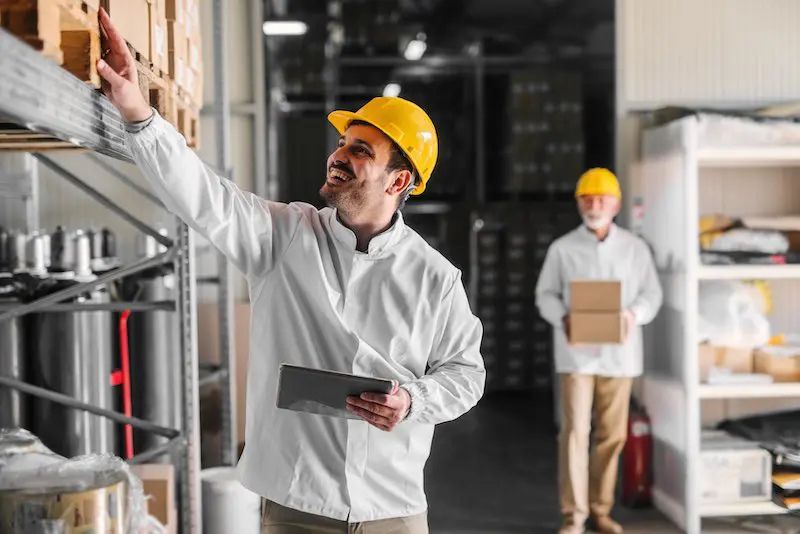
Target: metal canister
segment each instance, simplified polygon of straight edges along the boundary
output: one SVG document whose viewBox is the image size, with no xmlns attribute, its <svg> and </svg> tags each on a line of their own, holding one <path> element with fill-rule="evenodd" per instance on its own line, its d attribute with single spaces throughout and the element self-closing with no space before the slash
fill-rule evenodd
<svg viewBox="0 0 800 534">
<path fill-rule="evenodd" d="M 31 327 L 32 378 L 37 385 L 65 394 L 83 402 L 109 410 L 113 409 L 113 397 L 110 379 L 113 357 L 112 314 L 107 311 L 75 312 L 41 312 L 33 315 L 29 322 Z M 115 452 L 115 424 L 106 418 L 70 408 L 42 399 L 36 399 L 33 404 L 33 429 L 47 447 L 69 458 L 81 454 Z M 75 261 L 77 272 L 62 270 L 54 276 L 61 280 L 47 291 L 54 292 L 74 284 L 91 279 L 89 238 L 83 233 L 77 233 L 73 247 L 77 254 Z M 101 287 L 72 300 L 77 303 L 100 303 L 109 302 L 108 292 Z M 53 259 L 59 269 L 66 267 L 63 261 L 64 242 L 53 234 Z"/>
<path fill-rule="evenodd" d="M 0 272 L 10 272 L 11 268 L 10 267 L 9 242 L 10 236 L 9 232 L 4 228 L 0 226 Z"/>
<path fill-rule="evenodd" d="M 179 352 L 178 322 L 176 313 L 167 311 L 150 311 L 132 314 L 129 320 L 129 337 L 133 406 L 134 415 L 166 427 L 179 428 L 181 419 L 180 388 L 180 366 L 176 365 Z M 170 267 L 152 268 L 127 280 L 125 286 L 125 293 L 130 298 L 146 302 L 173 300 L 176 295 L 176 283 L 175 276 Z M 167 442 L 165 438 L 147 432 L 135 431 L 135 450 L 141 452 Z M 152 237 L 148 236 L 139 242 L 139 253 L 143 258 L 159 253 L 159 245 Z"/>
<path fill-rule="evenodd" d="M 7 320 L 0 321 L 0 375 L 23 381 L 26 380 L 26 362 L 24 324 L 23 319 L 18 317 Z M 0 386 L 0 428 L 26 427 L 28 424 L 26 398 L 17 390 Z M 8 272 L 0 273 L 0 313 L 20 303 L 19 287 Z"/>
<path fill-rule="evenodd" d="M 50 238 L 50 271 L 55 273 L 62 272 L 72 272 L 74 263 L 73 244 L 71 237 L 62 226 L 58 226 L 52 234 Z"/>
</svg>

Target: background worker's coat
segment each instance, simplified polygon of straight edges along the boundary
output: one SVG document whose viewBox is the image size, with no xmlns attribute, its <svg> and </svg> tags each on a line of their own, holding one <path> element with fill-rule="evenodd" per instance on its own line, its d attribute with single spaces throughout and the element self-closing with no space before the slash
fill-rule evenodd
<svg viewBox="0 0 800 534">
<path fill-rule="evenodd" d="M 662 293 L 652 255 L 645 242 L 630 232 L 612 224 L 609 234 L 604 241 L 599 241 L 595 235 L 583 225 L 555 241 L 549 248 L 536 288 L 536 303 L 542 317 L 554 326 L 555 365 L 557 373 L 573 373 L 617 377 L 634 377 L 642 374 L 643 364 L 641 326 L 654 320 L 662 301 Z M 570 282 L 577 279 L 620 280 L 622 284 L 622 306 L 634 314 L 637 325 L 623 345 L 569 345 L 563 326 L 563 317 L 569 313 Z"/>
</svg>

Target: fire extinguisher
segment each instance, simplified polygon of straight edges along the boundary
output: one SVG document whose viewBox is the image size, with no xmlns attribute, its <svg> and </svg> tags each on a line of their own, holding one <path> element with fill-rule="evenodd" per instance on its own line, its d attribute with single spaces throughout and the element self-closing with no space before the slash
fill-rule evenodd
<svg viewBox="0 0 800 534">
<path fill-rule="evenodd" d="M 649 506 L 652 501 L 652 444 L 651 421 L 646 411 L 636 400 L 632 398 L 628 424 L 628 436 L 623 452 L 623 469 L 622 500 L 625 505 L 631 507 L 640 507 Z"/>
</svg>

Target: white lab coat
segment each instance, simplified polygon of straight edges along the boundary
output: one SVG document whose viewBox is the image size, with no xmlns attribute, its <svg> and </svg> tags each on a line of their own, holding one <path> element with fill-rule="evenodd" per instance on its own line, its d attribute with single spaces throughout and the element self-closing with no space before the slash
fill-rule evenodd
<svg viewBox="0 0 800 534">
<path fill-rule="evenodd" d="M 340 223 L 334 209 L 319 210 L 307 204 L 271 202 L 242 191 L 204 166 L 171 125 L 157 116 L 139 132 L 126 135 L 134 159 L 166 206 L 209 240 L 248 278 L 252 310 L 246 422 L 246 446 L 237 470 L 244 486 L 283 506 L 336 519 L 359 522 L 422 514 L 427 508 L 423 485 L 423 468 L 429 454 L 434 425 L 457 418 L 475 405 L 483 392 L 485 371 L 479 350 L 483 327 L 470 310 L 459 271 L 404 223 L 399 213 L 390 229 L 370 241 L 368 254 L 355 251 L 356 235 Z M 276 409 L 278 370 L 280 362 L 398 380 L 412 395 L 411 413 L 389 434 L 362 422 Z"/>
<path fill-rule="evenodd" d="M 654 320 L 662 301 L 662 293 L 651 253 L 645 242 L 630 232 L 613 224 L 605 241 L 600 241 L 583 225 L 555 241 L 549 248 L 536 288 L 536 303 L 542 317 L 553 326 L 555 365 L 557 373 L 575 373 L 614 377 L 634 377 L 642 374 L 643 364 L 641 326 Z M 576 279 L 613 279 L 622 281 L 622 305 L 634 314 L 637 325 L 623 345 L 569 345 L 563 326 L 563 317 L 569 313 L 570 282 Z"/>
</svg>

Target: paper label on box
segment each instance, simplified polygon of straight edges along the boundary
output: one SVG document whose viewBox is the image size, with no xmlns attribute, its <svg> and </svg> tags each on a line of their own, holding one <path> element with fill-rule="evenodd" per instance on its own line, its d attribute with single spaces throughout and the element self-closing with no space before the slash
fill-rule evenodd
<svg viewBox="0 0 800 534">
<path fill-rule="evenodd" d="M 190 68 L 186 69 L 186 85 L 188 89 L 193 89 L 194 85 L 194 74 L 193 69 Z"/>
<path fill-rule="evenodd" d="M 156 55 L 164 57 L 165 52 L 165 32 L 163 26 L 159 25 L 155 25 L 154 38 L 155 51 Z"/>
<path fill-rule="evenodd" d="M 190 46 L 190 64 L 192 69 L 199 70 L 200 68 L 200 64 L 199 51 L 196 45 L 192 44 Z"/>
</svg>

